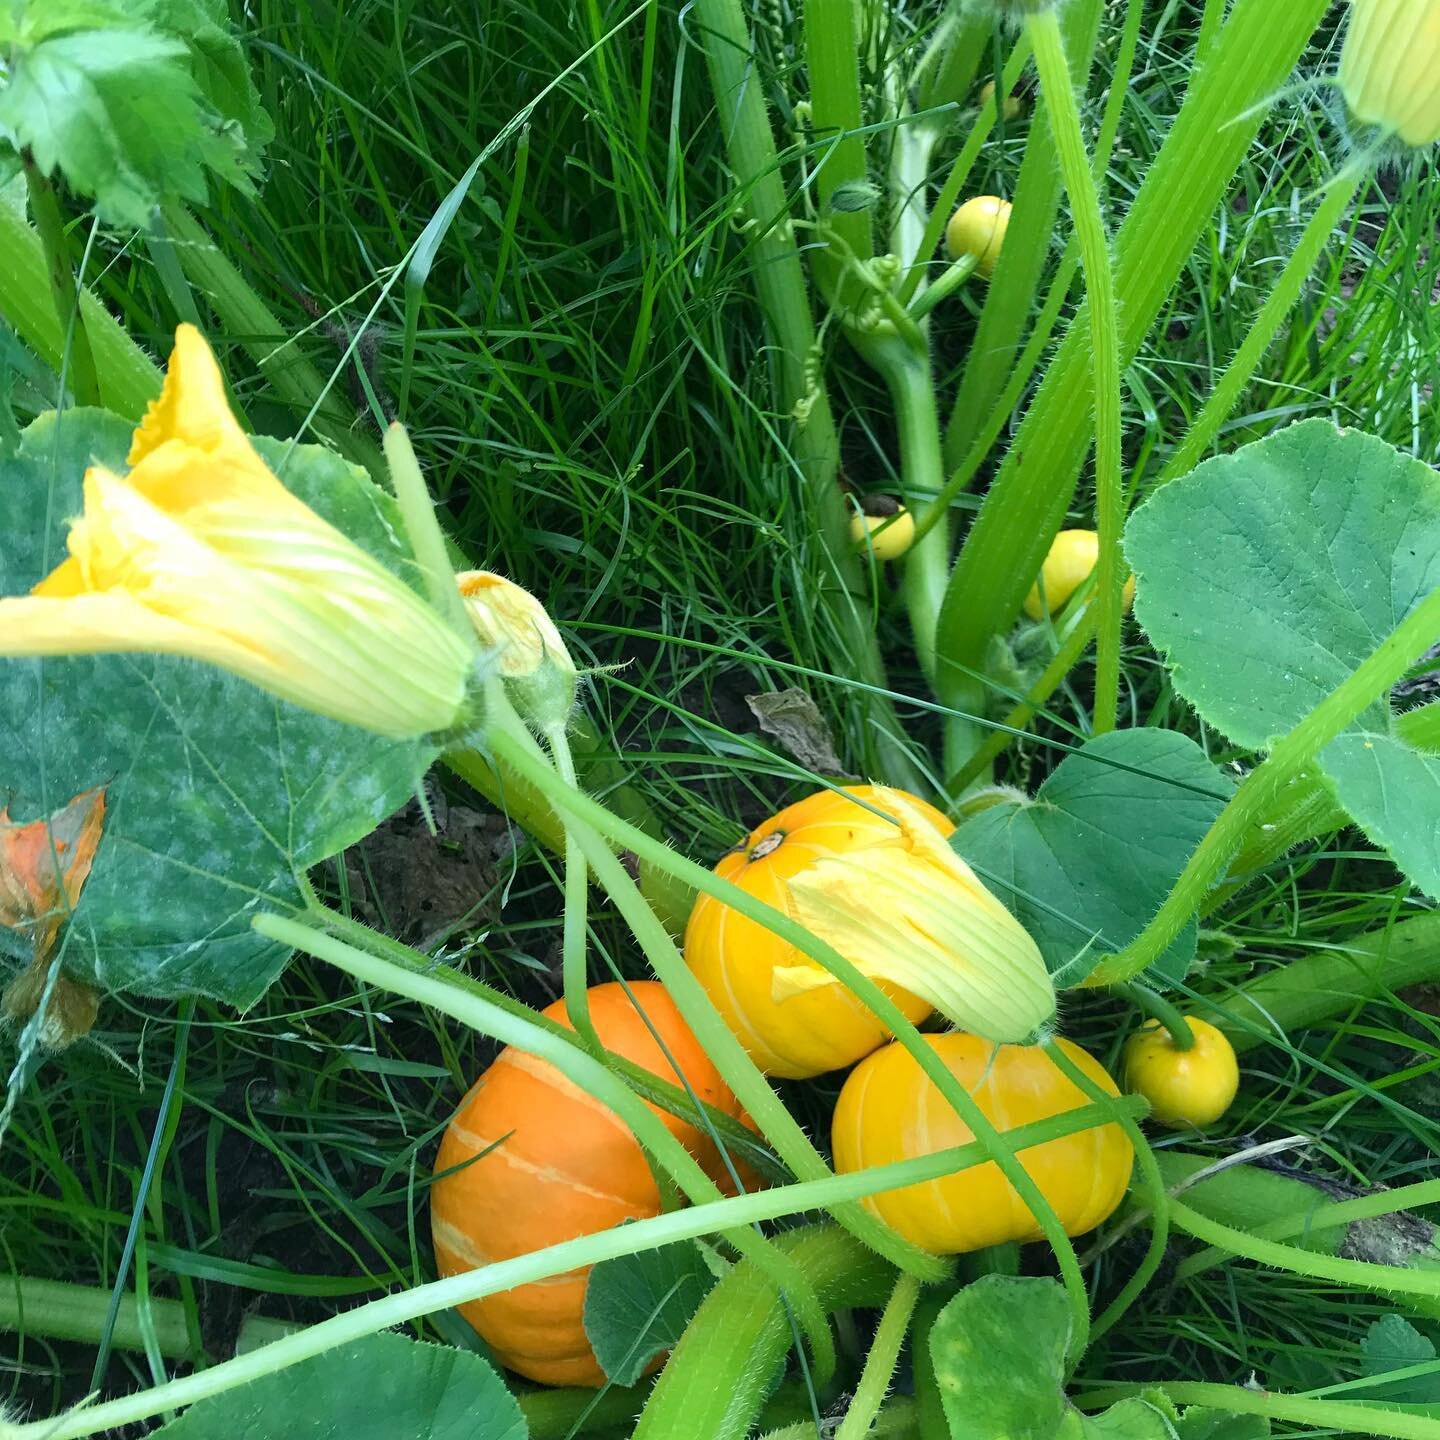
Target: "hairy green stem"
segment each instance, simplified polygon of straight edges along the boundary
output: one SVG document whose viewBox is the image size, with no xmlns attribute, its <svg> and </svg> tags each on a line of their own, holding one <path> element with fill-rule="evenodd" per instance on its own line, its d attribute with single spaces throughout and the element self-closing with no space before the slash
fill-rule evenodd
<svg viewBox="0 0 1440 1440">
<path fill-rule="evenodd" d="M 562 980 L 567 1014 L 575 1030 L 592 1049 L 599 1052 L 600 1042 L 591 1019 L 588 992 L 587 942 L 588 900 L 588 868 L 577 837 L 566 827 L 564 850 L 564 909 L 562 939 Z M 553 727 L 545 737 L 557 771 L 563 781 L 572 787 L 577 784 L 572 755 L 563 727 Z"/>
<path fill-rule="evenodd" d="M 464 603 L 457 586 L 446 540 L 405 427 L 396 421 L 388 427 L 384 439 L 384 453 L 394 493 L 412 553 L 423 578 L 432 608 L 457 632 L 478 646 L 474 629 L 466 615 Z"/>
<path fill-rule="evenodd" d="M 1268 813 L 1277 796 L 1294 777 L 1315 762 L 1317 754 L 1360 716 L 1379 696 L 1388 692 L 1440 636 L 1440 592 L 1439 588 L 1424 599 L 1360 665 L 1273 748 L 1268 758 L 1244 780 L 1197 848 L 1161 908 L 1140 936 L 1121 952 L 1103 961 L 1095 973 L 1095 984 L 1133 978 L 1155 962 L 1200 908 L 1252 827 Z"/>
<path fill-rule="evenodd" d="M 1369 1292 L 1423 1297 L 1432 1301 L 1440 1298 L 1440 1272 L 1418 1271 L 1402 1267 L 1336 1257 L 1271 1240 L 1267 1240 L 1209 1218 L 1176 1199 L 1170 1202 L 1171 1217 L 1176 1228 L 1211 1246 L 1267 1266 L 1316 1279 L 1327 1280 Z"/>
<path fill-rule="evenodd" d="M 1172 1046 L 1181 1052 L 1193 1049 L 1195 1042 L 1194 1034 L 1185 1016 L 1173 1005 L 1154 990 L 1136 981 L 1118 983 L 1114 988 L 1148 1017 L 1155 1019 L 1168 1031 Z"/>
<path fill-rule="evenodd" d="M 1440 1440 L 1440 1420 L 1384 1407 L 1314 1399 L 1237 1386 L 1199 1382 L 1147 1382 L 1143 1384 L 1105 1386 L 1078 1396 L 1075 1403 L 1084 1410 L 1101 1410 L 1116 1402 L 1158 1388 L 1176 1405 L 1201 1406 L 1215 1411 L 1258 1415 L 1338 1435 L 1367 1435 L 1389 1437 L 1393 1440 Z"/>
<path fill-rule="evenodd" d="M 637 853 L 672 866 L 677 874 L 790 943 L 831 973 L 866 1005 L 906 1050 L 981 1143 L 1032 1215 L 1054 1252 L 1073 1309 L 1088 1318 L 1088 1301 L 1074 1248 L 1052 1207 L 1026 1169 L 1016 1159 L 1008 1141 L 884 991 L 835 950 L 822 943 L 790 917 L 635 831 L 578 791 L 558 788 L 552 795 L 556 805 L 576 820 L 601 832 L 586 840 L 587 855 L 600 877 L 600 856 L 618 876 L 601 880 L 652 961 L 665 967 L 658 972 L 699 1038 L 750 1113 L 797 1174 L 803 1174 L 749 1100 L 753 1090 L 766 1110 L 779 1103 L 689 970 L 670 947 L 646 944 L 652 918 L 627 874 L 614 861 L 601 836 L 633 846 Z M 524 748 L 527 737 L 506 726 L 492 737 L 496 752 L 539 785 L 545 783 L 544 773 Z M 887 1245 L 893 1250 L 891 1232 L 884 1226 Z M 783 1122 L 794 1123 L 782 1105 Z M 901 1267 L 920 1274 L 913 1262 Z M 752 1077 L 761 1078 L 758 1091 Z"/>
<path fill-rule="evenodd" d="M 1309 276 L 1368 171 L 1356 163 L 1349 173 L 1334 181 L 1307 224 L 1237 352 L 1194 422 L 1155 483 L 1157 487 L 1185 474 L 1199 464 L 1255 374 L 1278 331 L 1298 301 Z"/>
<path fill-rule="evenodd" d="M 131 1395 L 24 1424 L 0 1425 L 0 1440 L 75 1440 L 132 1424 L 230 1390 L 342 1345 L 436 1312 L 603 1261 L 784 1216 L 856 1202 L 865 1197 L 936 1178 L 989 1160 L 978 1141 L 965 1146 L 855 1173 L 750 1194 L 653 1217 L 382 1297 L 210 1368 Z M 1092 1106 L 1011 1131 L 1018 1146 L 1027 1147 L 1088 1128 L 1098 1118 Z"/>
<path fill-rule="evenodd" d="M 1124 518 L 1120 340 L 1110 248 L 1056 12 L 1046 9 L 1027 18 L 1027 32 L 1031 38 L 1066 190 L 1069 196 L 1087 287 L 1087 314 L 1093 361 L 1094 414 L 1099 552 L 1096 582 L 1097 659 L 1092 728 L 1097 735 L 1114 729 L 1117 713 L 1124 570 L 1120 547 Z"/>
<path fill-rule="evenodd" d="M 280 916 L 262 914 L 252 922 L 257 932 L 322 960 L 356 978 L 405 996 L 462 1022 L 474 1030 L 544 1059 L 584 1092 L 596 1098 L 625 1123 L 659 1166 L 694 1203 L 705 1204 L 722 1200 L 722 1192 L 691 1153 L 648 1106 L 591 1054 L 558 1039 L 546 1030 L 455 985 L 359 949 L 323 931 Z M 725 1232 L 725 1238 L 742 1254 L 768 1268 L 796 1310 L 817 1355 L 831 1346 L 827 1321 L 807 1282 L 752 1229 L 739 1226 Z"/>
<path fill-rule="evenodd" d="M 667 1113 L 714 1135 L 718 1148 L 740 1156 L 772 1181 L 784 1182 L 793 1178 L 752 1130 L 732 1117 L 625 1057 L 602 1049 L 596 1058 L 625 1080 L 630 1089 Z M 350 918 L 313 902 L 306 918 L 357 947 L 428 978 L 437 979 L 466 992 L 528 1024 L 543 1028 L 553 1037 L 573 1047 L 581 1045 L 577 1035 L 561 1023 L 535 1011 L 517 999 L 418 952 Z"/>
<path fill-rule="evenodd" d="M 64 340 L 61 368 L 80 405 L 97 405 L 100 397 L 96 368 L 79 303 L 80 288 L 70 258 L 63 221 L 53 184 L 26 153 L 23 164 L 31 215 L 44 252 L 51 299 Z"/>
<path fill-rule="evenodd" d="M 982 427 L 993 422 L 999 409 L 1006 421 L 1015 403 L 999 406 L 1027 328 L 1039 304 L 1042 279 L 1051 263 L 1063 186 L 1044 94 L 1038 94 L 1013 195 L 1013 211 L 945 429 L 944 452 L 947 471 L 955 471 L 974 444 Z M 1061 22 L 1077 93 L 1085 93 L 1096 54 L 1100 22 L 1107 8 L 1100 0 L 1085 0 L 1062 9 Z M 1105 119 L 1108 123 L 1127 91 L 1144 0 L 1132 0 L 1115 58 Z M 1097 184 L 1104 178 L 1113 131 L 1103 121 L 1094 159 Z M 1078 264 L 1078 247 L 1072 235 L 1066 254 L 1071 257 L 1070 275 Z"/>
<path fill-rule="evenodd" d="M 919 1283 L 913 1276 L 901 1274 L 881 1316 L 855 1392 L 841 1424 L 835 1433 L 835 1440 L 862 1440 L 873 1433 L 872 1428 L 886 1395 L 920 1291 Z"/>
</svg>

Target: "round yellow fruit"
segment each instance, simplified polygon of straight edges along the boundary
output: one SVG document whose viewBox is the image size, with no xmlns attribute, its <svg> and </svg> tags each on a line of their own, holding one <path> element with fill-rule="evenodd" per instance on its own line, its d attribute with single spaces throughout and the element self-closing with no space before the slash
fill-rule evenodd
<svg viewBox="0 0 1440 1440">
<path fill-rule="evenodd" d="M 1238 1062 L 1230 1041 L 1219 1029 L 1203 1020 L 1186 1017 L 1195 1041 L 1191 1050 L 1181 1050 L 1174 1042 L 1167 1028 L 1152 1019 L 1127 1041 L 1124 1051 L 1124 1074 L 1126 1090 L 1143 1096 L 1150 1103 L 1153 1119 L 1173 1128 L 1201 1128 L 1214 1123 L 1228 1110 L 1237 1092 L 1239 1080 Z"/>
<path fill-rule="evenodd" d="M 852 541 L 857 548 L 868 551 L 881 561 L 894 561 L 906 553 L 913 542 L 916 528 L 913 516 L 901 505 L 893 513 L 886 515 L 873 515 L 857 514 L 851 517 L 850 528 Z"/>
<path fill-rule="evenodd" d="M 947 248 L 952 260 L 968 255 L 976 256 L 976 271 L 985 278 L 993 275 L 1007 230 L 1012 207 L 1009 202 L 995 196 L 979 196 L 966 201 L 955 212 L 946 227 Z"/>
<path fill-rule="evenodd" d="M 1098 561 L 1099 541 L 1096 531 L 1084 529 L 1069 529 L 1057 534 L 1041 570 L 1041 579 L 1031 589 L 1024 602 L 1025 613 L 1037 621 L 1047 614 L 1053 615 L 1063 609 L 1077 589 L 1089 578 Z M 1122 600 L 1127 610 L 1134 601 L 1135 579 L 1132 575 L 1126 579 Z"/>
</svg>

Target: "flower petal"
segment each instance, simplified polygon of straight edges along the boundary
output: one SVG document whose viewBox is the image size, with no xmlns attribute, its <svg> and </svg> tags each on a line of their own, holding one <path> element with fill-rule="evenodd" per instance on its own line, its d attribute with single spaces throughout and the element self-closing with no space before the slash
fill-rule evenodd
<svg viewBox="0 0 1440 1440">
<path fill-rule="evenodd" d="M 202 452 L 216 452 L 237 444 L 248 448 L 248 441 L 232 414 L 222 374 L 205 339 L 193 325 L 181 324 L 178 328 L 162 391 L 151 403 L 133 437 L 128 462 L 133 468 L 167 442 L 177 441 Z"/>
</svg>

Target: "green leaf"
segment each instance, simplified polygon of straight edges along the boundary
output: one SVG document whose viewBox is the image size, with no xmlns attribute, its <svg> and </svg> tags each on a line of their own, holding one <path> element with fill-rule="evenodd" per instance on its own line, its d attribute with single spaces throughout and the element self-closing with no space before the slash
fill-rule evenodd
<svg viewBox="0 0 1440 1440">
<path fill-rule="evenodd" d="M 141 654 L 0 662 L 0 791 L 17 823 L 49 815 L 81 790 L 108 785 L 105 824 L 97 856 L 63 944 L 66 970 L 104 989 L 172 996 L 201 992 L 243 1007 L 254 1002 L 283 967 L 288 953 L 253 933 L 249 918 L 258 911 L 302 904 L 297 875 L 365 835 L 411 796 L 435 754 L 427 744 L 392 742 L 289 706 L 226 672 L 183 659 Z M 79 513 L 82 472 L 93 459 L 123 471 L 131 426 L 101 411 L 73 411 L 41 418 L 25 431 L 19 452 L 0 461 L 0 594 L 25 592 L 63 557 L 65 517 Z M 256 440 L 258 450 L 295 493 L 393 570 L 409 570 L 392 504 L 358 470 L 322 448 Z M 0 929 L 0 946 L 28 959 L 22 937 Z"/>
<path fill-rule="evenodd" d="M 169 197 L 201 203 L 206 197 L 206 171 L 245 190 L 274 131 L 252 85 L 242 50 L 229 27 L 222 0 L 141 0 L 130 7 L 25 0 L 7 16 L 0 37 L 10 54 L 7 80 L 0 92 L 0 132 L 18 150 L 28 150 L 45 175 L 59 170 L 73 189 L 94 199 L 96 213 L 107 223 L 138 228 L 147 226 L 153 207 Z"/>
<path fill-rule="evenodd" d="M 1440 582 L 1440 478 L 1427 466 L 1375 438 L 1314 419 L 1203 465 L 1161 490 L 1135 512 L 1126 530 L 1126 553 L 1138 577 L 1137 616 L 1170 665 L 1175 685 L 1205 720 L 1245 747 L 1260 750 L 1291 729 L 1355 670 Z M 1396 725 L 1387 697 L 1379 697 L 1363 722 L 1320 757 L 1342 806 L 1428 892 L 1440 895 L 1440 870 L 1435 851 L 1437 772 L 1433 762 L 1401 737 L 1417 730 L 1413 719 Z"/>
<path fill-rule="evenodd" d="M 1083 1417 L 1082 1433 L 1088 1440 L 1175 1440 L 1175 1410 L 1160 1392 L 1120 1400 L 1101 1413 Z"/>
<path fill-rule="evenodd" d="M 1323 750 L 1320 760 L 1341 805 L 1374 842 L 1384 848 L 1413 882 L 1431 896 L 1440 897 L 1440 758 L 1412 749 L 1394 735 L 1355 730 L 1340 737 Z"/>
<path fill-rule="evenodd" d="M 1161 905 L 1187 861 L 1222 808 L 1230 785 L 1193 742 L 1177 732 L 1149 728 L 1115 732 L 1092 740 L 1059 764 L 1030 803 L 995 806 L 962 823 L 950 842 L 1032 933 L 1058 985 L 1078 984 L 1100 956 L 1120 950 L 1140 933 Z M 1190 924 L 1150 974 L 1152 979 L 1182 977 L 1195 954 L 1196 928 Z"/>
<path fill-rule="evenodd" d="M 931 1329 L 930 1344 L 935 1374 L 952 1440 L 1052 1440 L 1068 1409 L 1064 1394 L 1065 1363 L 1071 1337 L 1071 1312 L 1062 1287 L 1049 1278 L 990 1275 L 971 1283 L 946 1304 Z"/>
<path fill-rule="evenodd" d="M 584 1319 L 586 1334 L 610 1382 L 627 1387 L 639 1380 L 652 1360 L 675 1345 L 716 1279 L 698 1244 L 682 1242 L 602 1262 L 592 1269 L 586 1291 Z"/>
<path fill-rule="evenodd" d="M 1392 1403 L 1415 1404 L 1440 1404 L 1440 1366 L 1434 1344 L 1408 1321 L 1398 1314 L 1389 1314 L 1372 1323 L 1361 1343 L 1365 1375 L 1378 1383 L 1362 1393 Z M 1427 1365 L 1431 1367 L 1429 1372 L 1386 1383 L 1387 1375 Z"/>
<path fill-rule="evenodd" d="M 1136 615 L 1170 664 L 1175 685 L 1206 721 L 1243 746 L 1259 750 L 1292 728 L 1353 671 L 1440 581 L 1440 478 L 1427 466 L 1373 437 L 1315 420 L 1298 423 L 1230 455 L 1212 460 L 1162 489 L 1136 510 L 1127 527 L 1125 549 L 1138 578 Z"/>
<path fill-rule="evenodd" d="M 298 1363 L 230 1391 L 198 1402 L 183 1415 L 153 1433 L 158 1440 L 231 1440 L 247 1436 L 285 1435 L 288 1440 L 514 1440 L 525 1440 L 529 1432 L 519 1405 L 494 1370 L 479 1356 L 459 1350 L 417 1342 L 396 1334 L 377 1334 Z"/>
<path fill-rule="evenodd" d="M 1268 1416 L 1236 1413 L 1202 1407 L 1187 1408 L 1175 1424 L 1175 1434 L 1182 1440 L 1264 1440 L 1270 1433 L 1270 1422 Z"/>
</svg>

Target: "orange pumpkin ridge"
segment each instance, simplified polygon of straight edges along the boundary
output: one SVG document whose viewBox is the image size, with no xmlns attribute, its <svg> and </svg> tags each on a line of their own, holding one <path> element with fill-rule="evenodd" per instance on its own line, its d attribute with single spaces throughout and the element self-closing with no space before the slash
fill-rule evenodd
<svg viewBox="0 0 1440 1440">
<path fill-rule="evenodd" d="M 714 898 L 702 893 L 693 908 L 685 934 L 685 959 L 755 1063 L 768 1074 L 791 1078 L 806 1078 L 853 1063 L 885 1042 L 889 1034 L 858 998 L 841 986 L 825 986 L 777 1003 L 772 994 L 774 972 L 778 967 L 809 963 L 794 947 Z M 822 790 L 776 813 L 717 863 L 714 873 L 782 912 L 788 909 L 786 882 L 825 856 L 850 853 L 895 839 L 895 822 L 867 806 L 880 792 L 879 787 L 860 785 L 836 791 Z M 883 980 L 880 985 L 913 1023 L 929 1015 L 929 1004 Z M 948 836 L 955 827 L 944 815 L 918 797 L 905 796 Z"/>
<path fill-rule="evenodd" d="M 511 1047 L 502 1052 L 461 1101 L 438 1150 L 431 1193 L 432 1236 L 439 1274 L 447 1276 L 660 1213 L 660 1196 L 643 1150 L 618 1116 L 543 1060 Z M 600 1386 L 606 1380 L 584 1334 L 583 1309 L 589 1270 L 582 1269 L 463 1305 L 459 1309 L 507 1367 L 543 1384 Z M 607 983 L 589 989 L 591 1018 L 603 1046 L 673 1083 L 686 1083 L 699 1099 L 742 1119 L 733 1095 L 659 982 L 630 984 Z M 729 1178 L 713 1142 L 689 1123 L 651 1106 L 724 1190 Z M 568 1026 L 564 1001 L 557 1001 L 541 1013 Z M 654 1027 L 684 1077 L 671 1065 L 650 1027 Z"/>
</svg>

